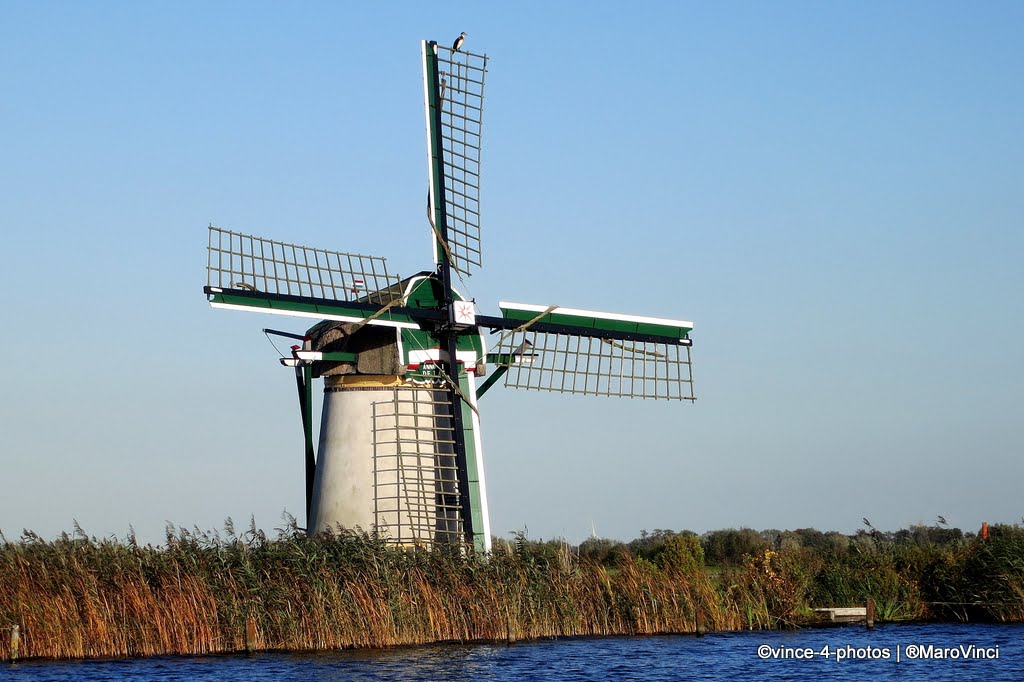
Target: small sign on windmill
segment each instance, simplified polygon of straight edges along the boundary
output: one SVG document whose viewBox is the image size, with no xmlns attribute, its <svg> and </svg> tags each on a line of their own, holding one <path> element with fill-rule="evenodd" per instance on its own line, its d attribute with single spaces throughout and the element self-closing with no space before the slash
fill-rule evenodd
<svg viewBox="0 0 1024 682">
<path fill-rule="evenodd" d="M 452 271 L 467 276 L 482 265 L 480 223 L 480 157 L 486 57 L 463 50 L 464 33 L 451 49 L 430 41 L 422 41 L 428 171 L 428 209 L 434 268 L 404 279 L 388 273 L 384 258 L 330 251 L 265 239 L 210 226 L 206 294 L 212 307 L 318 319 L 304 334 L 266 330 L 301 341 L 281 363 L 295 369 L 305 444 L 307 531 L 312 534 L 344 527 L 376 531 L 393 543 L 409 546 L 464 544 L 486 552 L 491 546 L 478 401 L 500 378 L 506 387 L 574 394 L 694 401 L 689 335 L 694 325 L 687 321 L 548 306 L 499 302 L 500 316 L 477 315 L 474 304 L 453 287 Z M 315 378 L 324 379 L 324 398 L 318 449 L 313 446 L 312 387 Z"/>
</svg>

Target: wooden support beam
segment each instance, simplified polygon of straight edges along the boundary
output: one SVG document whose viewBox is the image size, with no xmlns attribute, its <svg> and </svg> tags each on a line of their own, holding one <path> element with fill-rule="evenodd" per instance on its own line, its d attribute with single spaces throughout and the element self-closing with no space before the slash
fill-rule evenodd
<svg viewBox="0 0 1024 682">
<path fill-rule="evenodd" d="M 247 654 L 252 654 L 255 652 L 257 644 L 257 638 L 256 621 L 254 616 L 250 615 L 246 621 L 245 634 L 245 648 Z"/>
<path fill-rule="evenodd" d="M 17 661 L 19 655 L 20 635 L 20 625 L 15 625 L 11 627 L 10 638 L 9 659 L 12 664 Z"/>
</svg>

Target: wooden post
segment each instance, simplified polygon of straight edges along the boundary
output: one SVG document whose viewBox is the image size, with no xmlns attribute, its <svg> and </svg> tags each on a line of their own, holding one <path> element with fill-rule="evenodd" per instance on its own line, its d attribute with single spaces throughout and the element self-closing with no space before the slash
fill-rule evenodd
<svg viewBox="0 0 1024 682">
<path fill-rule="evenodd" d="M 702 609 L 698 606 L 695 613 L 695 632 L 696 636 L 701 637 L 705 634 L 704 630 L 703 613 Z"/>
<path fill-rule="evenodd" d="M 875 617 L 875 604 L 872 598 L 868 597 L 866 605 L 866 626 L 869 630 L 873 629 Z"/>
<path fill-rule="evenodd" d="M 11 627 L 10 642 L 10 662 L 13 663 L 17 661 L 19 653 L 20 635 L 20 625 L 15 625 Z"/>
<path fill-rule="evenodd" d="M 253 654 L 256 648 L 256 620 L 251 614 L 247 619 L 245 631 L 245 647 L 247 654 Z"/>
</svg>

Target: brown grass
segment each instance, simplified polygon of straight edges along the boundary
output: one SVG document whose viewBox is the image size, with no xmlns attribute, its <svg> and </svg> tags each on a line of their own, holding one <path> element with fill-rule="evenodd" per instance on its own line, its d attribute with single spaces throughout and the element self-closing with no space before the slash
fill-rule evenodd
<svg viewBox="0 0 1024 682">
<path fill-rule="evenodd" d="M 974 542 L 927 552 L 885 548 L 826 555 L 805 548 L 759 549 L 736 566 L 708 571 L 696 536 L 671 539 L 648 559 L 621 550 L 598 562 L 563 544 L 529 542 L 523 537 L 497 544 L 490 557 L 395 549 L 366 534 L 346 532 L 334 538 L 307 539 L 293 527 L 271 540 L 254 528 L 238 537 L 228 523 L 227 537 L 170 529 L 165 547 L 139 546 L 131 536 L 126 542 L 88 538 L 81 532 L 49 542 L 27 532 L 17 543 L 0 538 L 0 661 L 9 657 L 9 627 L 19 625 L 21 658 L 91 658 L 245 651 L 247 620 L 255 623 L 256 650 L 316 650 L 445 642 L 504 641 L 571 636 L 648 635 L 723 630 L 786 627 L 806 622 L 812 605 L 852 605 L 870 594 L 896 617 L 926 613 L 922 593 L 952 600 L 999 602 L 989 616 L 998 620 L 1024 620 L 1024 533 L 1009 533 L 1004 544 Z M 891 585 L 878 576 L 897 576 Z M 986 591 L 974 589 L 973 575 Z"/>
</svg>

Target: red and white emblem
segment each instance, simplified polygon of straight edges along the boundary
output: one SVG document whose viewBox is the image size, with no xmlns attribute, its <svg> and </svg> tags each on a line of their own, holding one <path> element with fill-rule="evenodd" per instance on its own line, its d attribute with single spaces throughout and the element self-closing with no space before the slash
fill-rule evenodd
<svg viewBox="0 0 1024 682">
<path fill-rule="evenodd" d="M 458 301 L 453 303 L 451 319 L 452 323 L 459 325 L 465 325 L 470 326 L 475 324 L 475 311 L 474 304 L 469 301 Z"/>
</svg>

